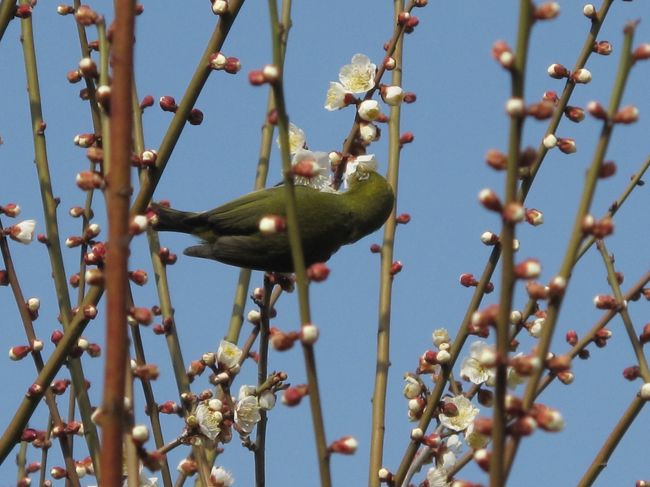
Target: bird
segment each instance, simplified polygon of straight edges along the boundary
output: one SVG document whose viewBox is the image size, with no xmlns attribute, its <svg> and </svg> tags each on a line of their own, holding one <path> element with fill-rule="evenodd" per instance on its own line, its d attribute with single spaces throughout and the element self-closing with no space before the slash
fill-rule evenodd
<svg viewBox="0 0 650 487">
<path fill-rule="evenodd" d="M 200 212 L 181 211 L 153 202 L 151 207 L 156 216 L 153 225 L 155 230 L 179 232 L 193 235 L 201 239 L 201 243 L 184 249 L 184 255 L 214 260 L 237 267 L 269 272 L 288 273 L 295 272 L 287 231 L 266 232 L 260 231 L 260 223 L 264 217 L 279 217 L 281 222 L 286 219 L 285 190 L 284 186 L 276 186 L 249 193 L 211 210 Z M 392 212 L 395 199 L 393 190 L 387 180 L 372 168 L 361 164 L 347 177 L 348 189 L 344 191 L 324 191 L 304 185 L 295 185 L 298 226 L 300 233 L 305 265 L 326 262 L 341 246 L 351 244 L 380 228 Z"/>
</svg>

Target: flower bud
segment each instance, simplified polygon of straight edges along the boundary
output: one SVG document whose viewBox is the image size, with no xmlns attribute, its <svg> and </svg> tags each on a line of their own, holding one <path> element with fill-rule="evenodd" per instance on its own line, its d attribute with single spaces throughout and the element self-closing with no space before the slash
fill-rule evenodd
<svg viewBox="0 0 650 487">
<path fill-rule="evenodd" d="M 220 15 L 227 14 L 228 12 L 228 1 L 226 0 L 214 0 L 212 3 L 212 12 L 216 15 Z"/>
<path fill-rule="evenodd" d="M 269 235 L 286 231 L 286 221 L 283 217 L 275 215 L 269 215 L 264 217 L 260 220 L 259 227 L 259 231 L 264 235 Z"/>
<path fill-rule="evenodd" d="M 387 85 L 381 85 L 380 89 L 380 93 L 383 100 L 386 104 L 393 106 L 397 106 L 402 102 L 404 95 L 404 91 L 400 86 L 394 85 L 395 86 Z"/>
<path fill-rule="evenodd" d="M 202 111 L 196 108 L 192 108 L 187 118 L 189 124 L 192 125 L 197 126 L 195 125 L 200 125 L 203 121 L 204 116 Z"/>
<path fill-rule="evenodd" d="M 88 5 L 80 5 L 77 9 L 75 13 L 75 18 L 78 23 L 86 27 L 95 24 L 99 17 L 97 13 L 92 10 Z"/>
<path fill-rule="evenodd" d="M 545 120 L 549 118 L 553 115 L 554 110 L 554 106 L 552 102 L 546 101 L 545 101 L 527 106 L 526 113 L 530 116 L 538 120 Z"/>
<path fill-rule="evenodd" d="M 499 40 L 493 43 L 492 50 L 492 55 L 502 67 L 506 69 L 510 69 L 514 66 L 515 58 L 513 51 L 505 41 Z"/>
<path fill-rule="evenodd" d="M 594 52 L 600 55 L 608 55 L 612 53 L 613 49 L 612 44 L 608 41 L 601 41 L 597 42 L 594 42 L 594 45 L 592 49 L 593 51 Z"/>
<path fill-rule="evenodd" d="M 575 153 L 577 149 L 576 148 L 575 140 L 571 138 L 558 138 L 557 141 L 557 148 L 564 153 L 568 154 Z"/>
<path fill-rule="evenodd" d="M 577 70 L 571 74 L 571 79 L 577 84 L 585 84 L 590 82 L 592 78 L 590 71 L 584 68 L 582 68 Z"/>
<path fill-rule="evenodd" d="M 355 453 L 358 447 L 358 442 L 354 437 L 350 436 L 345 436 L 333 442 L 328 448 L 329 452 L 350 455 Z"/>
<path fill-rule="evenodd" d="M 480 238 L 481 242 L 485 245 L 490 246 L 496 245 L 499 241 L 499 236 L 496 234 L 492 232 L 487 231 L 482 234 Z"/>
<path fill-rule="evenodd" d="M 567 106 L 564 111 L 564 115 L 570 120 L 576 123 L 581 122 L 585 117 L 585 113 L 583 109 L 578 107 L 572 106 Z"/>
<path fill-rule="evenodd" d="M 538 5 L 535 9 L 533 15 L 535 20 L 550 20 L 556 18 L 559 14 L 560 10 L 560 6 L 558 2 L 546 2 Z"/>
<path fill-rule="evenodd" d="M 507 204 L 504 208 L 502 214 L 503 219 L 508 222 L 515 223 L 523 221 L 525 217 L 525 210 L 522 204 L 518 202 L 514 201 Z M 512 244 L 516 247 L 514 248 L 518 247 L 518 244 Z"/>
<path fill-rule="evenodd" d="M 629 124 L 635 123 L 639 117 L 639 112 L 637 108 L 633 105 L 629 105 L 622 108 L 616 113 L 612 119 L 614 123 Z"/>
<path fill-rule="evenodd" d="M 168 112 L 175 112 L 178 108 L 174 98 L 171 96 L 162 96 L 159 100 L 159 105 L 162 110 Z"/>
<path fill-rule="evenodd" d="M 546 149 L 551 149 L 557 146 L 557 137 L 553 134 L 548 134 L 544 137 L 543 142 L 543 144 Z"/>
<path fill-rule="evenodd" d="M 586 4 L 583 8 L 583 15 L 588 18 L 593 20 L 597 20 L 597 12 L 596 7 L 592 4 Z"/>
<path fill-rule="evenodd" d="M 235 74 L 239 72 L 241 68 L 241 64 L 238 58 L 234 57 L 227 57 L 226 62 L 224 69 L 227 73 L 231 74 Z"/>
<path fill-rule="evenodd" d="M 525 218 L 528 223 L 534 226 L 538 226 L 543 224 L 543 213 L 535 208 L 530 208 L 525 210 Z"/>
<path fill-rule="evenodd" d="M 519 98 L 510 98 L 506 103 L 505 109 L 507 114 L 514 118 L 519 118 L 525 116 L 525 107 L 523 99 Z"/>
<path fill-rule="evenodd" d="M 142 110 L 149 107 L 153 106 L 154 102 L 154 98 L 150 95 L 146 95 L 141 101 L 139 105 Z"/>
<path fill-rule="evenodd" d="M 489 149 L 485 156 L 485 160 L 487 164 L 491 167 L 496 170 L 502 170 L 506 169 L 507 163 L 507 155 L 504 153 L 495 149 Z"/>
<path fill-rule="evenodd" d="M 133 271 L 129 271 L 129 278 L 131 281 L 139 286 L 144 286 L 149 279 L 147 272 L 143 269 L 137 269 Z"/>
<path fill-rule="evenodd" d="M 497 195 L 493 190 L 487 188 L 480 191 L 478 197 L 481 204 L 487 209 L 497 212 L 501 212 L 503 209 L 502 205 Z"/>
<path fill-rule="evenodd" d="M 554 63 L 547 68 L 547 72 L 549 76 L 555 79 L 560 79 L 568 77 L 570 74 L 569 70 L 564 66 L 560 64 Z"/>
<path fill-rule="evenodd" d="M 473 287 L 477 286 L 478 282 L 474 276 L 473 274 L 467 273 L 462 273 L 459 279 L 460 284 L 465 287 Z"/>
<path fill-rule="evenodd" d="M 304 396 L 308 394 L 308 385 L 299 385 L 294 387 L 290 387 L 285 390 L 282 397 L 282 402 L 287 406 L 297 406 L 301 401 Z"/>
<path fill-rule="evenodd" d="M 104 185 L 104 180 L 101 174 L 96 172 L 90 171 L 83 171 L 78 173 L 76 177 L 76 183 L 79 188 L 83 190 L 90 190 L 102 188 Z"/>
<path fill-rule="evenodd" d="M 307 268 L 307 276 L 311 281 L 316 282 L 321 282 L 327 279 L 328 275 L 329 277 L 330 270 L 325 263 L 314 263 Z"/>
<path fill-rule="evenodd" d="M 319 335 L 319 331 L 318 327 L 311 323 L 307 323 L 302 325 L 300 329 L 300 338 L 301 342 L 305 345 L 313 345 L 318 339 Z"/>
<path fill-rule="evenodd" d="M 21 210 L 20 206 L 16 204 L 12 203 L 9 203 L 3 206 L 0 206 L 0 213 L 2 213 L 9 217 L 13 218 L 19 215 Z"/>
<path fill-rule="evenodd" d="M 32 351 L 32 347 L 27 345 L 22 345 L 20 346 L 15 346 L 10 348 L 9 353 L 9 358 L 14 361 L 20 360 L 24 358 Z"/>
<path fill-rule="evenodd" d="M 385 69 L 389 71 L 393 70 L 396 66 L 396 60 L 392 57 L 386 57 L 385 59 L 384 57 L 383 65 Z"/>
<path fill-rule="evenodd" d="M 642 60 L 646 60 L 650 58 L 650 43 L 644 43 L 635 48 L 632 54 L 632 59 L 635 61 Z"/>
</svg>

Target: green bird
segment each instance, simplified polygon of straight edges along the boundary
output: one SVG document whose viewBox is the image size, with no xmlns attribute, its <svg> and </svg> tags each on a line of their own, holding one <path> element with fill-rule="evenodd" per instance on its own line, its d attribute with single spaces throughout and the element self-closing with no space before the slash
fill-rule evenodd
<svg viewBox="0 0 650 487">
<path fill-rule="evenodd" d="M 199 244 L 185 249 L 184 254 L 214 260 L 234 266 L 271 272 L 293 272 L 293 262 L 287 232 L 283 231 L 269 233 L 260 231 L 260 222 L 264 217 L 275 216 L 286 218 L 285 189 L 281 185 L 271 188 L 255 191 L 208 211 L 198 213 L 181 211 L 156 204 L 151 204 L 158 220 L 153 227 L 160 231 L 172 231 L 195 235 L 203 241 Z M 361 165 L 348 178 L 348 189 L 343 192 L 327 192 L 301 185 L 295 187 L 298 222 L 306 266 L 318 262 L 325 262 L 343 245 L 351 244 L 380 228 L 391 213 L 394 202 L 394 193 L 387 181 L 373 169 Z"/>
</svg>

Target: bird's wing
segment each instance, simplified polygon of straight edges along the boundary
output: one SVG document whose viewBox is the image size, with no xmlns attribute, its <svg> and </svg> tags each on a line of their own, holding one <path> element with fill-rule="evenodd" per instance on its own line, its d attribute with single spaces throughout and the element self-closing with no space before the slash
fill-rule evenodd
<svg viewBox="0 0 650 487">
<path fill-rule="evenodd" d="M 250 193 L 214 209 L 195 216 L 209 226 L 219 235 L 250 235 L 258 232 L 261 218 L 268 215 L 286 216 L 286 206 L 283 187 L 279 186 Z M 322 221 L 322 225 L 327 225 L 330 218 L 325 218 L 327 211 L 332 212 L 340 211 L 340 205 L 332 203 L 339 199 L 340 195 L 322 192 L 306 186 L 296 186 L 295 190 L 300 221 L 311 218 L 317 218 Z"/>
<path fill-rule="evenodd" d="M 278 238 L 286 240 L 275 245 L 270 241 L 275 237 L 262 237 L 258 235 L 240 236 L 222 236 L 215 243 L 198 245 L 187 248 L 184 253 L 189 256 L 205 258 L 240 267 L 266 271 L 289 272 L 293 269 L 291 256 L 287 251 L 288 244 L 285 237 L 278 234 Z"/>
<path fill-rule="evenodd" d="M 280 194 L 277 187 L 249 193 L 214 209 L 201 214 L 202 219 L 220 235 L 248 235 L 258 231 L 259 222 L 262 217 L 269 214 L 280 214 L 279 203 L 285 203 Z"/>
</svg>

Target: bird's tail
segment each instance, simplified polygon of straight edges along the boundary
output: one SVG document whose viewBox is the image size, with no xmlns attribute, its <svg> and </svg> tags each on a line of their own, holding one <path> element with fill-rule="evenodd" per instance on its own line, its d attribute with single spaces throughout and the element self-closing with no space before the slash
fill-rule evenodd
<svg viewBox="0 0 650 487">
<path fill-rule="evenodd" d="M 193 222 L 193 217 L 195 217 L 196 213 L 181 211 L 174 209 L 152 202 L 150 205 L 157 217 L 157 218 L 153 226 L 157 231 L 170 231 L 191 234 L 197 230 L 196 226 L 196 222 Z"/>
</svg>

